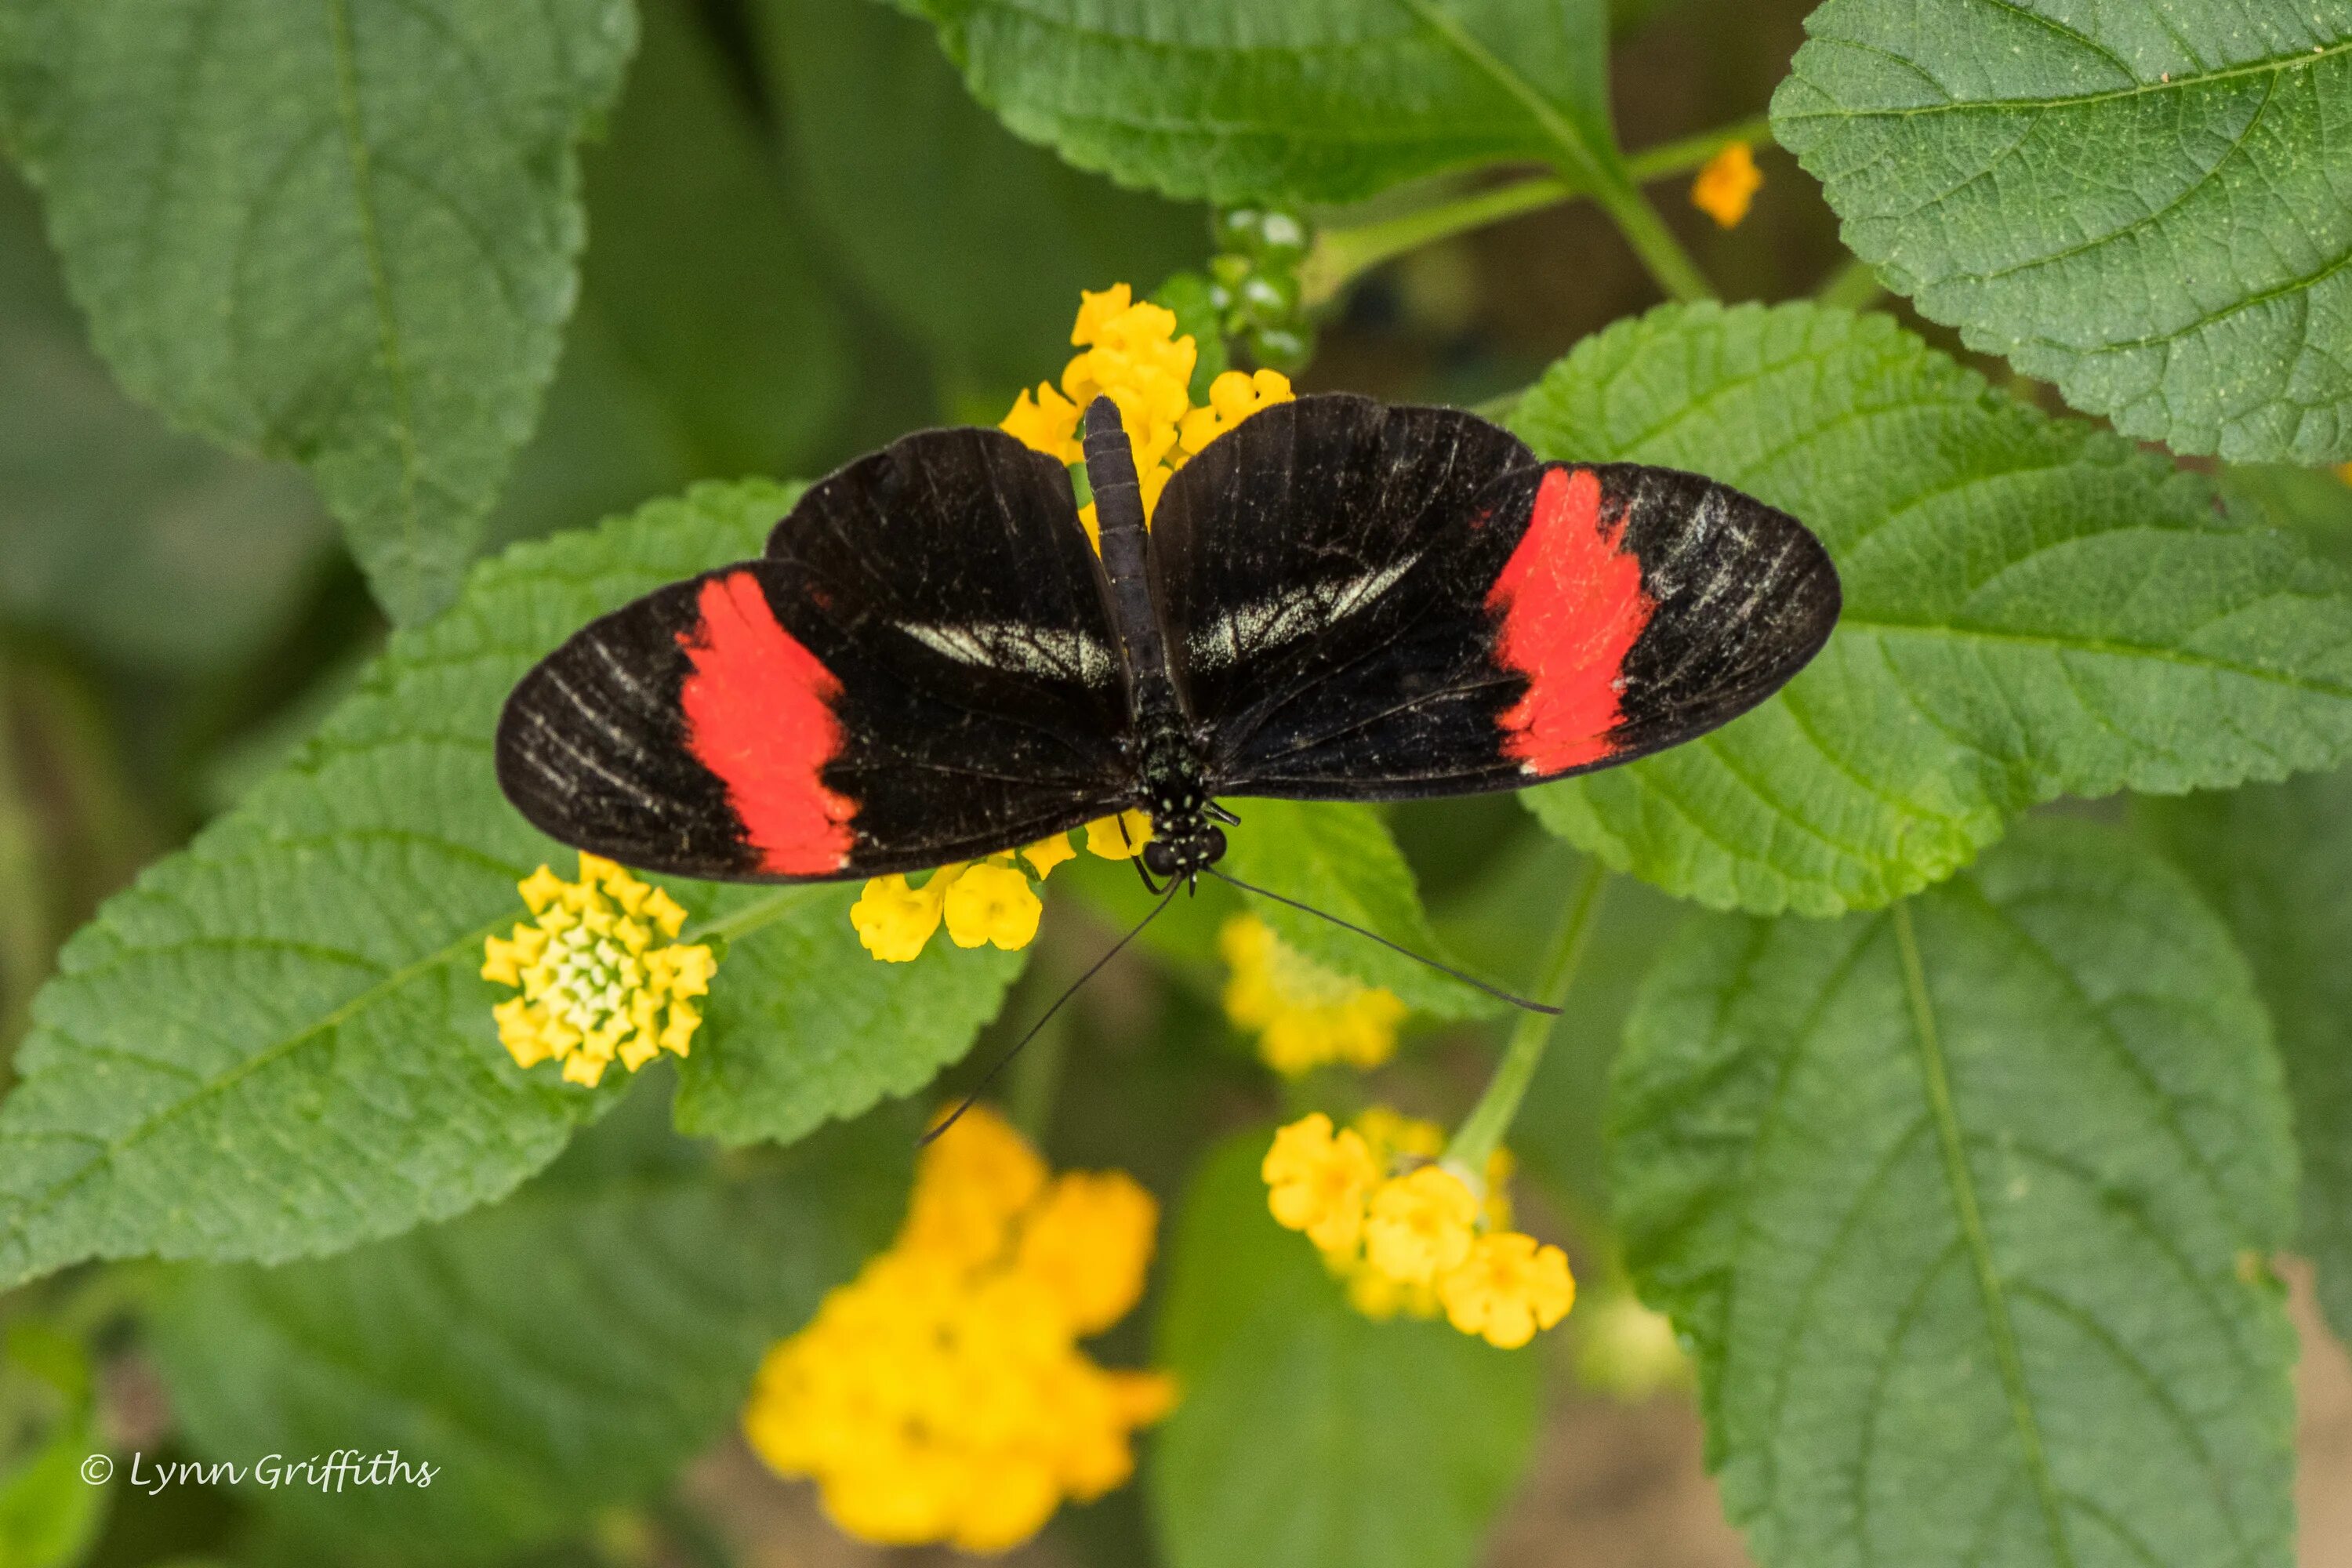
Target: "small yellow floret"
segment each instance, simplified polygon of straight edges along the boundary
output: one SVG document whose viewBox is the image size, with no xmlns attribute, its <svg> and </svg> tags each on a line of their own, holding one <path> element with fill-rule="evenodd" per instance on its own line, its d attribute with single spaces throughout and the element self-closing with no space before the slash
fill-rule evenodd
<svg viewBox="0 0 2352 1568">
<path fill-rule="evenodd" d="M 892 1247 L 825 1300 L 809 1326 L 770 1350 L 741 1417 L 751 1447 L 779 1474 L 814 1478 L 825 1511 L 845 1532 L 878 1544 L 949 1543 L 969 1552 L 1003 1552 L 1036 1533 L 1066 1499 L 1091 1500 L 1133 1474 L 1132 1432 L 1169 1410 L 1176 1391 L 1162 1374 L 1105 1370 L 1076 1348 L 1076 1337 L 1117 1321 L 1139 1295 L 1157 1215 L 1150 1197 L 1118 1173 L 1065 1175 L 1050 1183 L 1036 1153 L 991 1110 L 975 1108 L 924 1152 L 907 1224 Z"/>
<path fill-rule="evenodd" d="M 1268 1185 L 1268 1209 L 1280 1226 L 1303 1232 L 1325 1253 L 1352 1254 L 1363 1231 L 1366 1200 L 1381 1174 L 1365 1141 L 1352 1129 L 1336 1131 L 1328 1116 L 1317 1111 L 1279 1130 L 1261 1166 L 1261 1176 Z"/>
<path fill-rule="evenodd" d="M 536 923 L 514 925 L 509 938 L 487 937 L 482 978 L 521 992 L 492 1008 L 500 1041 L 520 1068 L 558 1059 L 564 1080 L 593 1088 L 616 1058 L 633 1073 L 665 1049 L 685 1057 L 702 1016 L 689 998 L 707 994 L 717 960 L 706 945 L 673 943 L 686 919 L 683 908 L 613 861 L 583 853 L 579 882 L 566 882 L 543 865 L 517 886 Z"/>
<path fill-rule="evenodd" d="M 910 962 L 919 956 L 941 921 L 945 893 L 959 868 L 947 868 L 935 872 L 923 889 L 912 888 L 903 874 L 868 879 L 851 912 L 851 921 L 863 946 L 877 960 L 895 963 Z"/>
<path fill-rule="evenodd" d="M 1490 1343 L 1505 1350 L 1527 1344 L 1539 1330 L 1551 1328 L 1568 1313 L 1574 1300 L 1574 1284 L 1564 1252 L 1555 1246 L 1539 1246 L 1534 1237 L 1515 1231 L 1479 1237 L 1463 1262 L 1439 1277 L 1436 1289 L 1449 1321 L 1460 1331 L 1483 1337 Z"/>
<path fill-rule="evenodd" d="M 1114 816 L 1108 816 L 1088 822 L 1085 826 L 1087 851 L 1100 858 L 1115 860 L 1131 859 L 1152 839 L 1151 819 L 1146 811 L 1129 809 Z"/>
<path fill-rule="evenodd" d="M 1211 384 L 1209 405 L 1192 410 L 1182 418 L 1180 442 L 1186 454 L 1197 454 L 1221 435 L 1263 407 L 1293 400 L 1294 395 L 1289 379 L 1274 370 L 1261 369 L 1252 374 L 1231 370 L 1222 374 Z"/>
<path fill-rule="evenodd" d="M 1041 881 L 1047 879 L 1055 868 L 1076 858 L 1076 852 L 1071 847 L 1066 833 L 1059 833 L 1024 847 L 1020 853 L 1028 861 Z"/>
<path fill-rule="evenodd" d="M 1028 446 L 1070 465 L 1083 461 L 1084 453 L 1076 434 L 1083 410 L 1048 383 L 1039 383 L 1034 397 L 1024 390 L 998 427 Z"/>
<path fill-rule="evenodd" d="M 1008 952 L 1024 947 L 1035 938 L 1042 913 L 1042 903 L 1025 878 L 1013 865 L 992 862 L 971 865 L 948 888 L 943 907 L 944 921 L 951 940 L 960 947 L 973 948 L 988 943 Z"/>
<path fill-rule="evenodd" d="M 1381 1182 L 1368 1200 L 1364 1228 L 1366 1257 L 1372 1266 L 1395 1279 L 1412 1284 L 1430 1282 L 1464 1263 L 1471 1249 L 1479 1205 L 1466 1184 L 1452 1173 L 1433 1164 Z"/>
<path fill-rule="evenodd" d="M 1716 154 L 1699 172 L 1691 189 L 1691 201 L 1722 227 L 1730 229 L 1744 219 L 1763 180 L 1748 143 L 1733 142 Z"/>
<path fill-rule="evenodd" d="M 1247 914 L 1230 917 L 1220 930 L 1219 949 L 1233 972 L 1223 998 L 1226 1012 L 1236 1026 L 1257 1034 L 1260 1057 L 1276 1070 L 1291 1077 L 1334 1060 L 1369 1070 L 1392 1057 L 1409 1007 L 1391 993 L 1331 972 L 1285 944 L 1264 921 Z"/>
</svg>

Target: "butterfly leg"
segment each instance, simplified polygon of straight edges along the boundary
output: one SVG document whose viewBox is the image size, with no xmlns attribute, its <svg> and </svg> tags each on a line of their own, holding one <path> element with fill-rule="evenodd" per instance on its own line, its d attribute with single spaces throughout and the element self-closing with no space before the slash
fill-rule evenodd
<svg viewBox="0 0 2352 1568">
<path fill-rule="evenodd" d="M 1239 826 L 1242 819 L 1216 801 L 1208 801 L 1203 809 L 1205 815 L 1227 826 Z"/>
<path fill-rule="evenodd" d="M 1161 895 L 1165 889 L 1165 884 L 1155 884 L 1150 873 L 1144 866 L 1140 857 L 1137 856 L 1131 861 L 1147 890 L 1154 897 Z"/>
</svg>

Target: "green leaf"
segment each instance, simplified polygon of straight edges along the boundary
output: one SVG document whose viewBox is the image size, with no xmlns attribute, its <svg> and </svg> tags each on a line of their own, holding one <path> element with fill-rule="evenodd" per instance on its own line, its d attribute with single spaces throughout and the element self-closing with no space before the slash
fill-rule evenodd
<svg viewBox="0 0 2352 1568">
<path fill-rule="evenodd" d="M 1607 100 L 1607 6 L 1599 0 L 1328 0 L 1270 7 L 1256 0 L 1146 0 L 1111 8 L 1079 0 L 926 0 L 973 94 L 1021 137 L 1052 146 L 1075 165 L 1185 200 L 1335 203 L 1360 199 L 1412 177 L 1500 160 L 1537 160 L 1616 170 Z"/>
<path fill-rule="evenodd" d="M 2352 755 L 2352 606 L 2344 578 L 2286 537 L 2236 526 L 2218 514 L 2211 486 L 2083 423 L 2046 418 L 1930 350 L 1886 318 L 1794 304 L 1776 309 L 1664 308 L 1580 343 L 1517 407 L 1515 427 L 1547 457 L 1640 460 L 1702 471 L 1789 510 L 1815 530 L 1838 563 L 1844 615 L 1825 652 L 1775 700 L 1712 736 L 1646 761 L 1535 793 L 1529 803 L 1555 832 L 1678 895 L 1759 913 L 1874 908 L 1949 875 L 2000 835 L 2012 814 L 2054 795 L 2217 787 L 2336 763 Z"/>
<path fill-rule="evenodd" d="M 1016 140 L 971 100 L 925 24 L 877 5 L 828 0 L 761 0 L 755 9 L 764 68 L 788 114 L 786 149 L 811 197 L 810 216 L 866 298 L 928 353 L 948 395 L 1006 399 L 1021 385 L 1059 380 L 1081 291 L 1127 280 L 1140 296 L 1171 269 L 1198 263 L 1208 247 L 1204 219 L 1199 211 L 1117 189 Z"/>
<path fill-rule="evenodd" d="M 1228 830 L 1230 851 L 1221 868 L 1247 882 L 1368 929 L 1412 951 L 1443 962 L 1452 962 L 1422 909 L 1412 874 L 1376 810 L 1361 805 L 1255 799 L 1236 803 L 1243 825 Z M 1444 1017 L 1489 1016 L 1502 1005 L 1495 999 L 1365 937 L 1272 900 L 1244 895 L 1244 907 L 1270 924 L 1284 942 L 1320 964 L 1370 984 L 1386 987 L 1417 1009 Z"/>
<path fill-rule="evenodd" d="M 2352 775 L 2337 773 L 2172 802 L 2137 802 L 2134 815 L 2199 885 L 2237 936 L 2276 1030 L 2303 1158 L 2298 1248 L 2316 1265 L 2320 1301 L 2337 1335 L 2352 1343 L 2352 975 L 2345 962 L 2352 948 Z"/>
<path fill-rule="evenodd" d="M 2297 533 L 2318 553 L 2342 568 L 2352 569 L 2352 483 L 2335 471 L 2305 469 L 2281 465 L 2226 467 L 2218 474 L 2218 484 L 2231 514 L 2245 521 Z"/>
<path fill-rule="evenodd" d="M 1695 1342 L 1725 1508 L 1765 1568 L 1835 1563 L 1895 1566 L 2293 1563 L 2294 1337 L 2262 1258 L 2289 1230 L 2294 1154 L 2275 1059 L 2244 963 L 2183 877 L 2110 829 L 2046 819 L 1945 886 L 1888 911 L 1827 923 L 1711 917 L 1694 922 L 1644 986 L 1612 1084 L 1613 1178 L 1629 1262 L 1643 1295 Z"/>
<path fill-rule="evenodd" d="M 2129 0 L 2087 7 L 2046 1 L 1929 0 L 1911 6 L 1830 0 L 1806 20 L 1809 37 L 1773 100 L 1773 132 L 1823 184 L 1849 247 L 1930 319 L 1958 326 L 1969 344 L 2058 385 L 2074 406 L 2110 416 L 2124 433 L 2241 460 L 2339 461 L 2352 457 L 2352 0 L 2246 6 L 2221 0 Z"/>
<path fill-rule="evenodd" d="M 490 745 L 503 697 L 529 666 L 589 619 L 660 584 L 757 552 L 794 492 L 770 483 L 707 486 L 600 527 L 519 548 L 476 569 L 458 605 L 427 626 L 403 633 L 299 755 L 180 852 L 155 865 L 66 946 L 16 1064 L 23 1079 L 0 1111 L 0 1285 L 91 1255 L 276 1260 L 337 1250 L 489 1201 L 553 1158 L 576 1127 L 620 1093 L 618 1075 L 593 1095 L 517 1068 L 498 1044 L 488 1008 L 507 992 L 478 978 L 484 937 L 524 915 L 513 883 L 542 860 L 570 870 L 575 858 L 530 830 L 498 794 Z M 916 1084 L 963 1050 L 1018 964 L 1018 955 L 935 952 L 911 967 L 877 965 L 843 939 L 855 887 L 767 888 L 673 886 L 694 917 L 687 936 L 730 942 L 689 1068 L 688 1124 L 730 1136 L 788 1135 Z"/>
<path fill-rule="evenodd" d="M 182 676 L 249 656 L 287 622 L 332 540 L 311 488 L 293 470 L 237 458 L 166 428 L 153 414 L 127 400 L 89 350 L 44 239 L 32 197 L 9 173 L 0 169 L 0 614 L 138 668 Z"/>
<path fill-rule="evenodd" d="M 331 1259 L 267 1269 L 247 1266 L 189 1269 L 175 1277 L 153 1316 L 152 1338 L 179 1414 L 198 1453 L 246 1468 L 273 1452 L 295 1462 L 341 1449 L 435 1467 L 430 1485 L 270 1486 L 247 1469 L 242 1489 L 250 1499 L 365 1562 L 475 1562 L 582 1529 L 591 1515 L 652 1492 L 730 1424 L 765 1348 L 805 1321 L 825 1292 L 887 1243 L 901 1214 L 912 1145 L 910 1119 L 887 1115 L 829 1131 L 738 1177 L 721 1177 L 688 1145 L 608 1123 L 541 1179 L 494 1209 Z"/>
<path fill-rule="evenodd" d="M 581 524 L 706 479 L 819 471 L 839 456 L 831 440 L 847 398 L 853 367 L 839 300 L 826 282 L 762 128 L 697 18 L 691 0 L 642 0 L 644 38 L 607 140 L 584 158 L 590 244 L 583 267 L 581 295 L 537 437 L 522 450 L 489 528 L 509 540 Z"/>
<path fill-rule="evenodd" d="M 575 290 L 573 262 L 583 239 L 573 144 L 616 89 L 635 31 L 628 0 L 555 0 L 526 6 L 421 0 L 400 5 L 287 5 L 280 0 L 26 0 L 0 33 L 0 125 L 47 200 L 49 228 L 100 353 L 130 391 L 185 427 L 229 446 L 308 466 L 385 606 L 401 622 L 427 616 L 451 600 L 513 453 L 530 431 Z"/>
<path fill-rule="evenodd" d="M 35 1319 L 21 1319 L 8 1326 L 5 1363 L 0 1363 L 0 1414 L 12 1430 L 0 1436 L 19 1436 L 47 1429 L 27 1453 L 12 1453 L 0 1447 L 0 1561 L 14 1568 L 66 1568 L 83 1560 L 99 1535 L 110 1493 L 84 1479 L 82 1465 L 105 1448 L 97 1429 L 91 1375 L 85 1349 L 78 1341 Z M 25 1395 L 37 1384 L 48 1418 L 27 1421 Z"/>
<path fill-rule="evenodd" d="M 1466 1568 L 1476 1557 L 1487 1526 L 1523 1469 L 1534 1438 L 1542 1373 L 1538 1351 L 1498 1352 L 1437 1321 L 1370 1321 L 1350 1310 L 1307 1238 L 1274 1225 L 1258 1173 L 1268 1135 L 1256 1131 L 1228 1141 L 1213 1151 L 1191 1190 L 1172 1244 L 1167 1297 L 1158 1325 L 1158 1360 L 1177 1378 L 1182 1399 L 1159 1436 L 1148 1479 L 1160 1537 L 1171 1568 Z"/>
<path fill-rule="evenodd" d="M 957 949 L 942 930 L 916 962 L 902 964 L 877 962 L 861 945 L 848 918 L 859 884 L 730 892 L 716 927 L 730 933 L 722 984 L 714 982 L 703 1031 L 725 1047 L 701 1047 L 679 1066 L 678 1125 L 684 1131 L 734 1143 L 796 1139 L 825 1120 L 920 1089 L 945 1065 L 963 1056 L 979 1029 L 1000 1011 L 1006 990 L 1025 963 L 1026 952 Z"/>
</svg>

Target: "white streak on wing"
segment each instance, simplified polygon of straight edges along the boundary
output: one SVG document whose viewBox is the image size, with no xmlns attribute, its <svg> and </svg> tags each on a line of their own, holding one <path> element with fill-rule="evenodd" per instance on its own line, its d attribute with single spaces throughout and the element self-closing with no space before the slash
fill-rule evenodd
<svg viewBox="0 0 2352 1568">
<path fill-rule="evenodd" d="M 1193 661 L 1201 667 L 1220 667 L 1238 662 L 1244 648 L 1260 652 L 1298 638 L 1370 605 L 1423 558 L 1419 552 L 1352 578 L 1314 584 L 1236 608 L 1197 629 L 1190 639 Z"/>
<path fill-rule="evenodd" d="M 994 621 L 946 625 L 901 624 L 899 629 L 935 652 L 966 665 L 1016 673 L 1073 680 L 1088 687 L 1108 686 L 1117 677 L 1110 650 L 1098 640 L 1084 633 L 1010 622 Z"/>
</svg>

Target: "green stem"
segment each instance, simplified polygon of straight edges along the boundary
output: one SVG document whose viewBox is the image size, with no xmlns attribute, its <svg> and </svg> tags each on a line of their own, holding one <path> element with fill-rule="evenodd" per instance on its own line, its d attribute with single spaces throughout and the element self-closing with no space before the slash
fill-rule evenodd
<svg viewBox="0 0 2352 1568">
<path fill-rule="evenodd" d="M 28 1016 L 31 997 L 48 967 L 50 948 L 48 889 L 44 877 L 36 818 L 25 789 L 25 773 L 14 746 L 16 715 L 8 667 L 0 661 L 0 1079 L 5 1079 L 6 1059 Z"/>
<path fill-rule="evenodd" d="M 1856 310 L 1867 310 L 1887 292 L 1872 267 L 1857 258 L 1851 258 L 1831 274 L 1815 294 L 1815 302 L 1822 305 Z"/>
<path fill-rule="evenodd" d="M 1328 301 L 1370 268 L 1407 251 L 1518 215 L 1569 200 L 1581 193 L 1562 179 L 1547 175 L 1523 179 L 1439 203 L 1397 216 L 1354 226 L 1320 229 L 1298 272 L 1304 303 L 1310 307 Z"/>
<path fill-rule="evenodd" d="M 1615 224 L 1661 289 L 1671 298 L 1685 301 L 1713 299 L 1714 292 L 1696 265 L 1630 178 L 1623 159 L 1613 144 L 1596 145 L 1561 110 L 1479 40 L 1458 17 L 1432 0 L 1402 0 L 1420 19 L 1467 61 L 1515 99 L 1557 148 L 1553 164 L 1566 184 L 1587 190 Z"/>
<path fill-rule="evenodd" d="M 1550 1015 L 1524 1014 L 1514 1027 L 1502 1058 L 1479 1100 L 1455 1132 L 1444 1153 L 1445 1162 L 1458 1170 L 1482 1176 L 1488 1160 L 1506 1134 L 1542 1058 L 1557 1019 Z M 1570 896 L 1534 998 L 1554 1007 L 1563 1005 L 1574 984 L 1606 885 L 1607 870 L 1597 859 L 1591 859 Z"/>
<path fill-rule="evenodd" d="M 1058 1018 L 1030 1041 L 1013 1065 L 1006 1094 L 1007 1114 L 1013 1126 L 1034 1146 L 1043 1147 L 1050 1129 L 1071 1035 L 1066 1020 Z"/>
<path fill-rule="evenodd" d="M 1330 300 L 1363 273 L 1402 253 L 1531 211 L 1573 200 L 1588 193 L 1585 186 L 1554 175 L 1535 175 L 1485 188 L 1391 217 L 1320 229 L 1298 272 L 1304 302 L 1310 307 Z M 1760 115 L 1627 155 L 1625 172 L 1635 184 L 1688 174 L 1735 142 L 1769 142 L 1769 118 Z"/>
<path fill-rule="evenodd" d="M 1773 140 L 1769 115 L 1759 114 L 1682 139 L 1652 146 L 1626 156 L 1627 174 L 1637 183 L 1644 184 L 1696 171 L 1733 144 L 1772 145 Z"/>
</svg>

